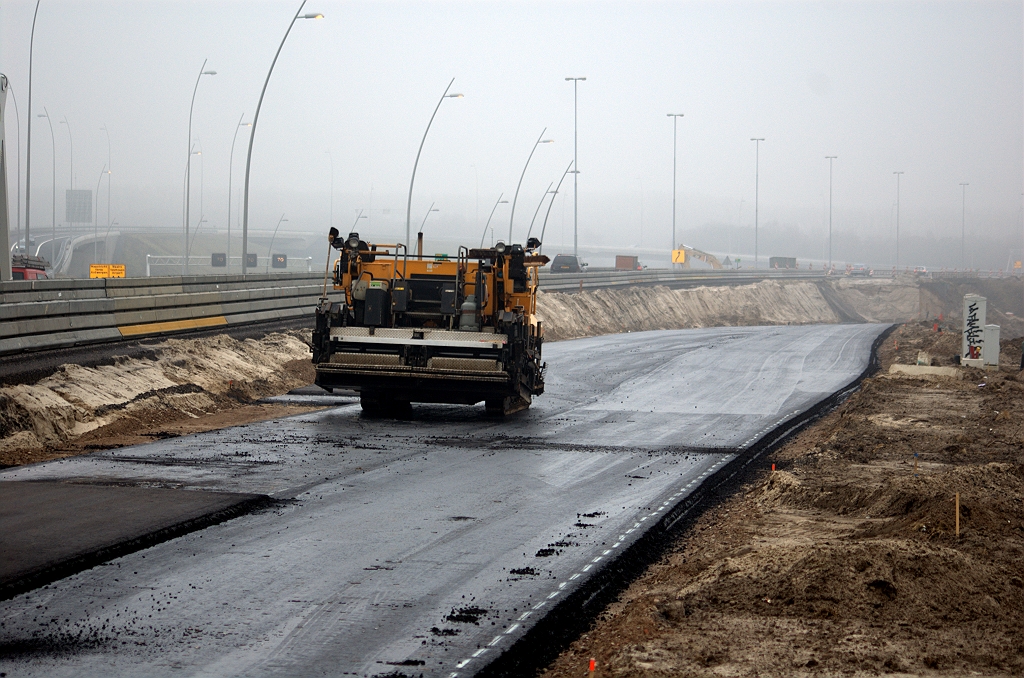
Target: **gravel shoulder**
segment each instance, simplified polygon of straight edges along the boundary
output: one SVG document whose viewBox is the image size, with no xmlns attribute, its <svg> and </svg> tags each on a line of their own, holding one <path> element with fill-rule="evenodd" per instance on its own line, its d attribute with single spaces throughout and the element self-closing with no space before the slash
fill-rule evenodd
<svg viewBox="0 0 1024 678">
<path fill-rule="evenodd" d="M 1021 359 L 1021 340 L 1003 341 L 1001 371 L 964 370 L 963 379 L 890 377 L 887 369 L 894 363 L 912 363 L 923 349 L 948 366 L 960 343 L 955 327 L 938 334 L 930 322 L 899 326 L 879 351 L 882 370 L 846 402 L 760 462 L 738 492 L 717 502 L 681 534 L 669 551 L 600 615 L 595 624 L 542 673 L 545 678 L 583 675 L 594 657 L 598 676 L 768 676 L 858 674 L 961 675 L 1020 675 L 1024 670 L 1024 574 L 1020 565 L 1024 550 L 1024 374 L 1016 371 Z M 960 493 L 960 534 L 956 534 L 955 494 Z"/>
</svg>

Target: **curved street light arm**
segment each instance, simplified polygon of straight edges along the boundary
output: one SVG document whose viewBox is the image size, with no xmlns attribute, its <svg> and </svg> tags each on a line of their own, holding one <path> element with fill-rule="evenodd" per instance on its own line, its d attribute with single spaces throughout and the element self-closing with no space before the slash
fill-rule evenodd
<svg viewBox="0 0 1024 678">
<path fill-rule="evenodd" d="M 32 119 L 32 96 L 34 41 L 34 34 L 40 1 L 38 0 L 34 11 L 30 39 L 30 46 L 28 80 L 28 111 L 26 155 L 25 222 L 25 248 L 26 254 L 30 253 L 30 198 L 31 176 L 31 141 Z"/>
<path fill-rule="evenodd" d="M 416 172 L 424 143 L 433 121 L 440 106 L 448 95 L 448 93 L 455 79 L 454 77 L 450 82 L 437 104 L 432 114 L 425 131 L 418 150 L 411 177 L 407 208 L 406 241 L 406 249 L 410 246 L 411 228 L 411 201 Z"/>
<path fill-rule="evenodd" d="M 188 270 L 188 256 L 190 245 L 189 235 L 190 207 L 190 173 L 192 149 L 192 139 L 191 135 L 194 104 L 200 80 L 204 74 L 215 74 L 214 70 L 209 72 L 204 69 L 209 59 L 204 59 L 204 62 L 197 77 L 190 105 L 190 111 L 188 129 L 188 141 L 189 149 L 188 162 L 186 170 L 186 205 L 184 219 L 184 256 L 183 267 L 186 274 Z"/>
<path fill-rule="evenodd" d="M 546 131 L 546 126 L 532 148 L 523 170 L 512 202 L 509 231 L 508 244 L 511 245 L 512 239 L 512 234 L 515 208 L 520 187 L 531 159 L 537 147 L 541 142 Z"/>
<path fill-rule="evenodd" d="M 246 169 L 244 185 L 243 216 L 242 273 L 244 277 L 247 266 L 247 250 L 248 216 L 251 158 L 258 119 L 265 93 L 274 68 L 288 36 L 296 20 L 300 18 L 300 14 L 307 0 L 303 0 L 288 27 L 276 52 L 263 86 L 254 116 L 250 133 L 246 163 Z M 301 17 L 315 19 L 322 18 L 322 14 L 312 14 Z"/>
<path fill-rule="evenodd" d="M 554 197 L 554 195 L 549 203 L 548 211 L 547 210 L 540 237 L 541 243 L 541 252 L 542 250 L 546 230 L 546 226 L 555 197 Z M 555 196 L 559 193 L 559 190 L 562 183 L 572 167 L 575 161 L 570 161 L 565 172 L 563 174 L 554 192 Z"/>
<path fill-rule="evenodd" d="M 545 199 L 550 192 L 551 194 L 551 188 L 554 184 L 554 182 L 550 182 L 546 190 L 542 195 L 542 197 L 536 209 L 531 222 L 526 239 L 528 241 L 532 233 L 532 229 L 540 209 L 542 206 Z"/>
<path fill-rule="evenodd" d="M 271 261 L 272 256 L 273 256 L 272 252 L 274 240 L 276 239 L 276 234 L 280 226 L 283 221 L 288 221 L 284 218 L 286 213 L 283 213 L 276 226 L 273 234 L 272 239 L 268 248 L 268 252 L 266 272 L 269 273 L 269 269 Z"/>
<path fill-rule="evenodd" d="M 494 206 L 489 216 L 487 221 L 481 238 L 480 247 L 482 250 L 485 237 L 492 217 L 498 205 L 504 202 L 506 205 L 508 201 L 502 201 L 503 193 L 498 196 L 499 197 Z"/>
</svg>

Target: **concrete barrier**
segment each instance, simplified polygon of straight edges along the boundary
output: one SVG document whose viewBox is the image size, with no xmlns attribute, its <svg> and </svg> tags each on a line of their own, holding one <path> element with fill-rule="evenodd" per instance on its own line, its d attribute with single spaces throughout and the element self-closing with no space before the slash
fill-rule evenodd
<svg viewBox="0 0 1024 678">
<path fill-rule="evenodd" d="M 312 315 L 322 290 L 323 275 L 302 273 L 298 274 L 227 275 L 126 279 L 12 281 L 0 283 L 0 355 L 185 332 L 218 327 L 271 321 Z"/>
</svg>

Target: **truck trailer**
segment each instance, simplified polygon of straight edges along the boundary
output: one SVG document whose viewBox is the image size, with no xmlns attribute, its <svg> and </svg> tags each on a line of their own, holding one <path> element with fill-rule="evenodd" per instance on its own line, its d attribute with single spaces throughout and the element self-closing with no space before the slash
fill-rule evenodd
<svg viewBox="0 0 1024 678">
<path fill-rule="evenodd" d="M 407 410 L 411 403 L 444 403 L 472 405 L 484 401 L 487 414 L 506 415 L 529 407 L 533 396 L 543 394 L 545 365 L 542 361 L 543 324 L 535 318 L 539 268 L 549 260 L 536 252 L 541 242 L 531 237 L 525 245 L 497 243 L 489 249 L 459 248 L 457 255 L 411 256 L 402 243 L 368 243 L 355 232 L 343 240 L 333 227 L 328 237 L 331 247 L 340 251 L 333 267 L 333 289 L 343 293 L 343 299 L 329 301 L 327 291 L 329 273 L 325 274 L 324 291 L 316 310 L 316 323 L 311 342 L 317 384 L 329 391 L 337 389 L 358 391 L 364 414 L 380 416 Z"/>
</svg>

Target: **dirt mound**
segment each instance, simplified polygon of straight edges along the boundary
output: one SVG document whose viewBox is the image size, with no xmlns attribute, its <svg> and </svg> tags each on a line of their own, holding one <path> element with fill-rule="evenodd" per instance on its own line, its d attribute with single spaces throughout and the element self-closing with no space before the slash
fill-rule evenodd
<svg viewBox="0 0 1024 678">
<path fill-rule="evenodd" d="M 541 293 L 538 297 L 538 317 L 545 322 L 545 337 L 552 341 L 595 335 L 633 331 L 694 328 L 720 326 L 833 323 L 841 321 L 813 283 L 785 283 L 767 281 L 745 286 L 723 287 L 703 287 L 681 290 L 672 290 L 663 286 L 586 291 L 579 294 Z"/>
<path fill-rule="evenodd" d="M 541 293 L 538 297 L 538 317 L 545 322 L 545 337 L 551 341 L 619 332 L 723 326 L 806 324 L 849 322 L 901 322 L 918 318 L 920 309 L 920 293 L 915 279 L 840 279 L 814 282 L 791 282 L 770 280 L 742 286 L 703 287 L 679 290 L 659 286 L 596 290 L 579 293 Z"/>
<path fill-rule="evenodd" d="M 273 333 L 259 340 L 236 340 L 224 335 L 200 339 L 170 339 L 153 347 L 151 358 L 115 358 L 113 364 L 94 367 L 66 364 L 52 375 L 34 384 L 0 388 L 0 465 L 23 463 L 75 452 L 91 445 L 102 447 L 115 446 L 109 439 L 128 437 L 129 442 L 140 442 L 139 433 L 223 410 L 239 407 L 259 398 L 310 383 L 314 376 L 303 332 Z"/>
</svg>

